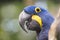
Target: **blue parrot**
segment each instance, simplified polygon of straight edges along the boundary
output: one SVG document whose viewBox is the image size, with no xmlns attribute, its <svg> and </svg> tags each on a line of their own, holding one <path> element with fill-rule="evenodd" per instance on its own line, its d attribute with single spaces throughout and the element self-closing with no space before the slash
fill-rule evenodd
<svg viewBox="0 0 60 40">
<path fill-rule="evenodd" d="M 20 13 L 19 18 L 19 23 L 22 28 L 25 32 L 27 32 L 24 25 L 26 25 L 28 30 L 36 31 L 37 35 L 37 40 L 48 40 L 48 34 L 50 27 L 50 26 L 54 20 L 54 17 L 45 9 L 41 7 L 35 6 L 31 5 L 33 6 L 28 6 L 24 8 L 22 12 Z"/>
</svg>

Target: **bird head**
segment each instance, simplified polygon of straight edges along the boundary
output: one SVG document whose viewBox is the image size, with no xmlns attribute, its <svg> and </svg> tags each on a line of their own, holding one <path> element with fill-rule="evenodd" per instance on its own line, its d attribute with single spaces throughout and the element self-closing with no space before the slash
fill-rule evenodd
<svg viewBox="0 0 60 40">
<path fill-rule="evenodd" d="M 26 21 L 36 20 L 38 23 L 40 23 L 41 26 L 42 26 L 42 24 L 47 22 L 47 20 L 49 20 L 48 17 L 50 17 L 50 16 L 46 17 L 46 15 L 50 15 L 48 14 L 47 10 L 44 9 L 36 6 L 28 6 L 24 8 L 23 11 L 20 13 L 20 15 L 19 15 L 19 23 L 23 30 L 26 32 L 27 32 L 24 25 Z M 38 18 L 38 20 L 35 19 Z M 47 20 L 46 19 L 47 19 Z M 43 22 L 43 23 L 42 22 Z"/>
</svg>

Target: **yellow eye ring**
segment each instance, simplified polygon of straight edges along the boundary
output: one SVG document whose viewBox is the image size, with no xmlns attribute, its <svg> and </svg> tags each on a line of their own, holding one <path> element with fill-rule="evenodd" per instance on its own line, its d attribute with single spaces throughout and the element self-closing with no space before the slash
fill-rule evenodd
<svg viewBox="0 0 60 40">
<path fill-rule="evenodd" d="M 35 10 L 36 13 L 41 12 L 41 9 L 38 7 L 36 7 Z"/>
</svg>

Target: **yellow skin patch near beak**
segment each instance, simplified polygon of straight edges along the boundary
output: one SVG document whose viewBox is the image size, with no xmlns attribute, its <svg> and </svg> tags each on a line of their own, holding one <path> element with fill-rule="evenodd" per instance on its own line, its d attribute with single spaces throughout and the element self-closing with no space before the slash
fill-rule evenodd
<svg viewBox="0 0 60 40">
<path fill-rule="evenodd" d="M 42 27 L 42 21 L 41 17 L 40 17 L 37 15 L 32 15 L 32 20 L 34 20 L 38 22 L 40 26 L 41 29 Z"/>
</svg>

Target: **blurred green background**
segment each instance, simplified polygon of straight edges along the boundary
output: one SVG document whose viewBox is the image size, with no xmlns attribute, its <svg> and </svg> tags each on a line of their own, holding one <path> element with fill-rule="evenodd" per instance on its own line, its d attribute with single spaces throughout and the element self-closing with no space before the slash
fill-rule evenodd
<svg viewBox="0 0 60 40">
<path fill-rule="evenodd" d="M 19 25 L 18 18 L 20 13 L 24 8 L 25 7 L 29 5 L 33 5 L 40 6 L 46 9 L 48 9 L 49 12 L 55 17 L 57 13 L 60 6 L 60 1 L 58 0 L 0 0 L 0 40 L 36 40 L 36 32 L 32 31 L 30 31 L 27 33 L 25 33 Z"/>
</svg>

